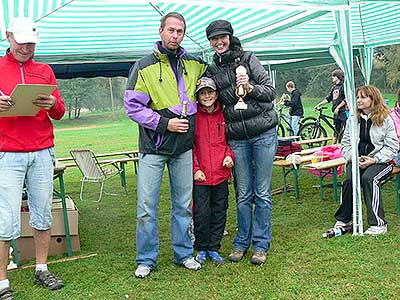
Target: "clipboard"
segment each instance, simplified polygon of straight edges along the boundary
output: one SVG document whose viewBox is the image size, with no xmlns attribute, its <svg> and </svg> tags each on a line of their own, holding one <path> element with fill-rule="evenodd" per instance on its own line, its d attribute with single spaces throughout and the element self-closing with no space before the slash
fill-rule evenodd
<svg viewBox="0 0 400 300">
<path fill-rule="evenodd" d="M 10 96 L 14 103 L 14 105 L 8 111 L 4 112 L 0 112 L 0 117 L 13 116 L 35 116 L 41 108 L 37 106 L 32 103 L 33 100 L 37 99 L 38 94 L 43 94 L 50 95 L 55 89 L 57 85 L 35 84 L 17 84 L 12 92 Z"/>
</svg>

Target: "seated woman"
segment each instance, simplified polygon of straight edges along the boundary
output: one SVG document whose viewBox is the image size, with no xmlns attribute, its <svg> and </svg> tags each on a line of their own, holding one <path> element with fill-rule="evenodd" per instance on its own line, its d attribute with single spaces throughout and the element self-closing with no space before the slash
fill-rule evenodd
<svg viewBox="0 0 400 300">
<path fill-rule="evenodd" d="M 367 216 L 369 227 L 364 234 L 375 235 L 385 234 L 387 231 L 387 223 L 384 217 L 384 211 L 380 188 L 381 182 L 390 176 L 393 166 L 390 162 L 395 156 L 398 150 L 399 145 L 393 121 L 390 116 L 390 113 L 379 90 L 373 86 L 362 86 L 356 90 L 357 98 L 357 111 L 359 131 L 359 136 L 358 151 L 360 156 L 359 161 L 360 179 L 367 211 Z M 353 209 L 352 202 L 352 182 L 351 159 L 351 148 L 354 144 L 351 140 L 348 121 L 347 123 L 342 141 L 342 150 L 344 158 L 348 161 L 347 166 L 346 178 L 342 186 L 342 202 L 335 215 L 337 221 L 334 227 L 341 227 L 348 226 L 351 222 Z"/>
</svg>

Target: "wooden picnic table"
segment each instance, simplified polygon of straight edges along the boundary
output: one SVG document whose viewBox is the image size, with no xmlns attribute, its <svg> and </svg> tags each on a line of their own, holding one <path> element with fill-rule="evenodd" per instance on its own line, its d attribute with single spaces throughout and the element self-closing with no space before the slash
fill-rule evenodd
<svg viewBox="0 0 400 300">
<path fill-rule="evenodd" d="M 123 167 L 127 162 L 131 161 L 135 164 L 134 165 L 135 174 L 137 174 L 137 170 L 139 157 L 139 151 L 137 150 L 131 150 L 127 151 L 123 151 L 104 153 L 99 154 L 95 154 L 96 158 L 107 157 L 126 156 L 128 157 L 120 158 L 112 158 L 103 160 L 99 160 L 97 161 L 101 164 L 111 164 L 118 163 Z M 58 163 L 59 162 L 63 162 L 63 166 L 66 168 L 71 167 L 76 167 L 76 164 L 72 157 L 64 157 L 62 158 L 57 158 Z M 65 164 L 66 161 L 71 161 L 66 163 Z"/>
<path fill-rule="evenodd" d="M 287 176 L 291 173 L 293 172 L 295 197 L 298 199 L 300 198 L 299 182 L 299 178 L 298 167 L 302 164 L 311 162 L 315 157 L 315 155 L 311 154 L 307 155 L 298 156 L 298 161 L 294 164 L 290 161 L 286 159 L 275 160 L 273 163 L 274 166 L 280 167 L 282 168 L 283 188 L 283 192 L 286 193 L 287 191 L 287 179 L 286 181 Z"/>
<path fill-rule="evenodd" d="M 303 165 L 302 168 L 307 169 L 319 170 L 320 199 L 323 200 L 323 188 L 327 186 L 323 184 L 323 180 L 328 174 L 332 175 L 333 179 L 333 184 L 328 186 L 333 186 L 333 195 L 334 201 L 338 202 L 338 173 L 337 171 L 338 167 L 346 164 L 346 159 L 342 157 L 338 158 L 325 161 L 307 164 Z"/>
</svg>

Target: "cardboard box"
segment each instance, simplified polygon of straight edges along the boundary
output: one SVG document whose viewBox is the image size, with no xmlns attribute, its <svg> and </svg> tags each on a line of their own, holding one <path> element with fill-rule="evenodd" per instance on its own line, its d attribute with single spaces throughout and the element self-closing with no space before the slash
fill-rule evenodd
<svg viewBox="0 0 400 300">
<path fill-rule="evenodd" d="M 53 223 L 51 231 L 51 236 L 60 236 L 65 235 L 64 219 L 63 214 L 61 199 L 55 198 L 53 201 L 52 207 Z M 77 235 L 79 234 L 78 226 L 78 211 L 74 203 L 71 198 L 67 197 L 66 200 L 67 212 L 69 224 L 70 236 Z M 30 215 L 28 211 L 21 211 L 21 237 L 32 237 L 32 230 L 29 224 Z M 22 206 L 23 208 L 27 207 L 27 202 L 24 200 Z"/>
<path fill-rule="evenodd" d="M 35 245 L 33 237 L 21 237 L 17 239 L 17 245 L 19 256 L 21 262 L 29 260 L 35 260 Z M 53 256 L 62 254 L 67 252 L 67 242 L 65 236 L 52 236 L 50 241 L 49 256 Z M 80 252 L 80 244 L 79 235 L 71 235 L 72 252 Z"/>
</svg>

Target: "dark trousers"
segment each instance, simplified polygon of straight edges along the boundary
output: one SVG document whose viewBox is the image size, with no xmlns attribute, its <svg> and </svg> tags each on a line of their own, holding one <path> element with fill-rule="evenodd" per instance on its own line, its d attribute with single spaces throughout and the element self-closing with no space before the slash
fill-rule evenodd
<svg viewBox="0 0 400 300">
<path fill-rule="evenodd" d="M 363 192 L 365 204 L 366 204 L 368 224 L 371 226 L 382 226 L 387 223 L 384 218 L 384 212 L 381 194 L 381 182 L 390 176 L 393 166 L 390 164 L 383 163 L 385 164 L 374 164 L 364 169 L 360 169 L 360 181 Z M 352 196 L 352 180 L 351 163 L 348 163 L 346 170 L 346 178 L 342 184 L 342 202 L 335 215 L 336 220 L 347 223 L 351 221 L 353 211 Z"/>
<path fill-rule="evenodd" d="M 194 185 L 193 196 L 194 212 L 193 210 L 194 221 L 195 249 L 199 251 L 204 251 L 208 250 L 217 252 L 220 247 L 226 221 L 226 213 L 228 206 L 228 182 L 225 181 L 215 186 L 205 185 Z"/>
</svg>

